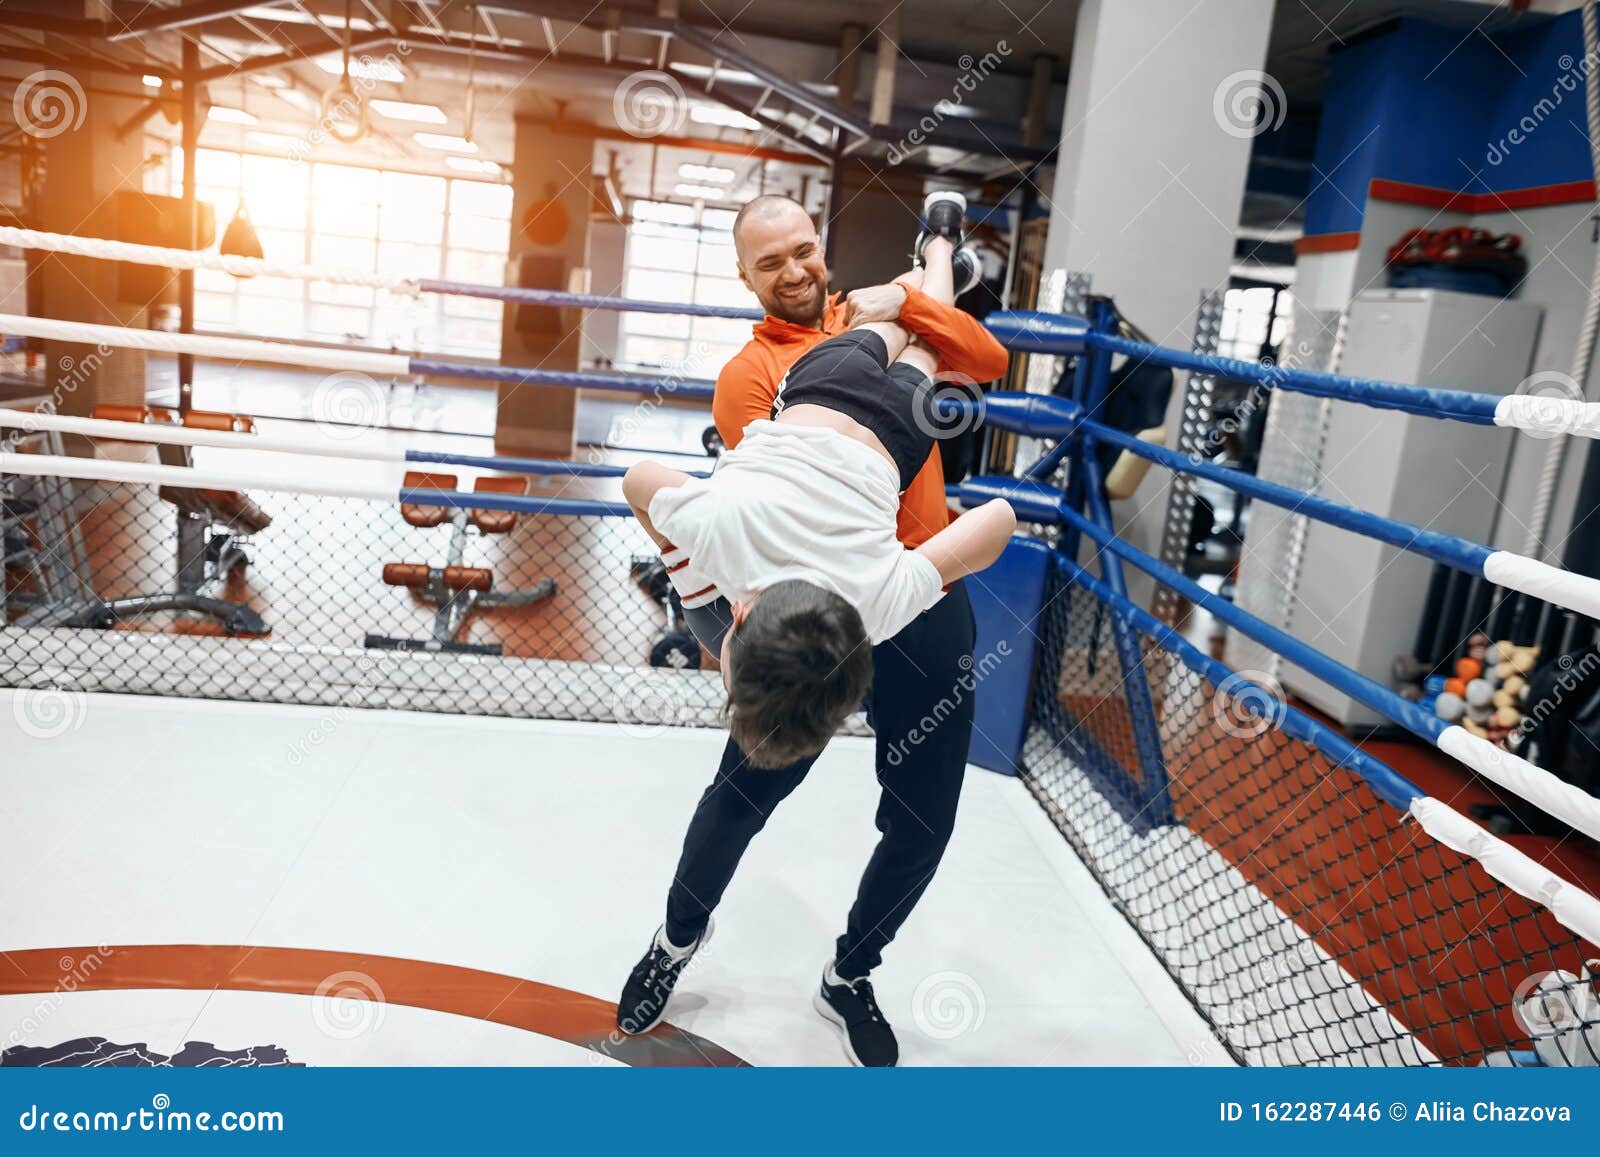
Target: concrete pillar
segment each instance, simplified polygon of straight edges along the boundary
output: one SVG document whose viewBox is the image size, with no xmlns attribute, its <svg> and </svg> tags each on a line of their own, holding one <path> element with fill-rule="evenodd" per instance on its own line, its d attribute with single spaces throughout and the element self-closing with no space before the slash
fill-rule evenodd
<svg viewBox="0 0 1600 1157">
<path fill-rule="evenodd" d="M 1253 127 L 1240 124 L 1235 91 L 1264 63 L 1273 10 L 1272 0 L 1150 0 L 1137 4 L 1105 0 L 1083 0 L 1074 43 L 1044 261 L 1046 279 L 1055 271 L 1089 272 L 1096 293 L 1111 295 L 1125 314 L 1161 344 L 1189 348 L 1200 291 L 1227 286 L 1251 146 Z M 1115 504 L 1120 532 L 1142 549 L 1158 554 L 1164 511 L 1165 472 L 1156 470 L 1130 501 Z M 1169 442 L 1176 440 L 1184 381 L 1179 374 L 1167 418 Z M 1150 586 L 1134 588 L 1130 590 L 1140 600 Z"/>
<path fill-rule="evenodd" d="M 507 283 L 527 287 L 581 291 L 587 287 L 588 238 L 594 145 L 593 139 L 541 123 L 517 119 L 512 170 L 514 192 Z M 577 392 L 571 389 L 500 383 L 495 446 L 504 453 L 568 455 L 573 451 Z M 584 357 L 581 317 L 577 311 L 507 307 L 503 313 L 501 363 L 567 371 L 579 370 Z"/>
<path fill-rule="evenodd" d="M 86 71 L 45 70 L 42 66 L 20 82 L 28 87 L 27 115 L 19 117 L 19 126 L 42 146 L 44 173 L 33 202 L 25 210 L 30 224 L 44 231 L 117 239 L 117 191 L 142 189 L 147 139 L 138 126 L 118 140 L 117 127 L 132 118 L 148 100 L 138 77 Z M 146 302 L 119 300 L 119 264 L 102 260 L 41 254 L 30 268 L 39 315 L 64 320 L 143 328 L 148 325 Z M 44 342 L 43 359 L 59 411 L 85 416 L 96 403 L 144 404 L 146 383 L 145 354 L 137 351 L 104 349 L 75 343 Z"/>
</svg>

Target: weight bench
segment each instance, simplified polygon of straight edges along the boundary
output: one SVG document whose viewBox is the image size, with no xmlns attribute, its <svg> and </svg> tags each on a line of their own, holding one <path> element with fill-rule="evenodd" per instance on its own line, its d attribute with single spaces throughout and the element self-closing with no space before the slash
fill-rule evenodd
<svg viewBox="0 0 1600 1157">
<path fill-rule="evenodd" d="M 247 494 L 230 490 L 162 486 L 157 495 L 178 511 L 178 558 L 174 591 L 103 601 L 115 619 L 126 619 L 164 611 L 178 611 L 204 615 L 219 621 L 229 635 L 264 637 L 271 632 L 258 613 L 246 605 L 215 597 L 232 574 L 250 565 L 240 540 L 266 529 L 273 521 Z M 181 425 L 191 428 L 254 433 L 254 419 L 245 415 L 203 411 L 180 412 L 168 408 L 130 405 L 100 404 L 92 408 L 91 418 L 139 423 Z M 192 467 L 190 447 L 158 444 L 159 460 L 166 465 Z"/>
<path fill-rule="evenodd" d="M 365 647 L 376 649 L 443 652 L 500 656 L 502 645 L 458 642 L 457 637 L 475 608 L 493 606 L 529 606 L 554 596 L 557 588 L 553 579 L 542 579 L 531 588 L 496 592 L 489 568 L 463 566 L 470 525 L 481 535 L 506 534 L 516 525 L 516 513 L 509 511 L 455 508 L 403 502 L 401 515 L 410 526 L 427 529 L 451 522 L 451 535 L 443 567 L 411 562 L 384 563 L 381 580 L 388 586 L 409 588 L 418 597 L 436 605 L 431 638 L 405 639 L 369 633 L 365 637 Z M 480 477 L 474 482 L 473 492 L 488 495 L 524 495 L 529 481 L 521 476 Z M 456 475 L 427 472 L 406 472 L 404 488 L 455 491 L 459 486 Z"/>
</svg>

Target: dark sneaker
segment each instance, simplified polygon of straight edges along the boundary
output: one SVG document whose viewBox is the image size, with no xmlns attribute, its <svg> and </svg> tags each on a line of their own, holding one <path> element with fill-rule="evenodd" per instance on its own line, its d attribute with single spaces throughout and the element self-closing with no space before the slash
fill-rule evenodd
<svg viewBox="0 0 1600 1157">
<path fill-rule="evenodd" d="M 870 980 L 864 977 L 848 982 L 837 976 L 830 961 L 813 1001 L 817 1011 L 839 1031 L 846 1054 L 854 1065 L 868 1067 L 893 1067 L 898 1062 L 898 1045 L 893 1032 L 877 1004 Z"/>
<path fill-rule="evenodd" d="M 978 285 L 982 276 L 982 268 L 981 261 L 972 246 L 965 245 L 955 251 L 952 257 L 952 271 L 954 295 L 959 297 Z"/>
<path fill-rule="evenodd" d="M 917 238 L 914 249 L 917 266 L 921 265 L 923 249 L 927 240 L 935 236 L 947 238 L 958 250 L 966 240 L 963 230 L 967 202 L 962 194 L 952 191 L 938 191 L 927 195 L 923 207 L 923 227 Z"/>
<path fill-rule="evenodd" d="M 618 1003 L 617 1025 L 625 1034 L 636 1035 L 648 1032 L 661 1020 L 680 976 L 697 951 L 709 941 L 713 927 L 709 922 L 706 929 L 693 945 L 683 950 L 671 945 L 667 938 L 664 925 L 658 930 L 648 950 L 631 972 Z"/>
</svg>

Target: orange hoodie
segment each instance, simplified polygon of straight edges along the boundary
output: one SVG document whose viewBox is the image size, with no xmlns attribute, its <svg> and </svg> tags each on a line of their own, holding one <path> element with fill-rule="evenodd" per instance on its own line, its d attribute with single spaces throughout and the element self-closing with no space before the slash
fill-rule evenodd
<svg viewBox="0 0 1600 1157">
<path fill-rule="evenodd" d="M 753 327 L 751 341 L 724 366 L 717 379 L 712 409 L 716 428 L 729 449 L 738 445 L 749 422 L 769 418 L 779 383 L 788 370 L 809 348 L 844 331 L 845 308 L 838 293 L 830 297 L 821 330 L 799 325 L 768 315 Z M 926 341 L 939 354 L 941 371 L 964 375 L 979 383 L 1001 378 L 1008 365 L 1008 353 L 979 321 L 954 307 L 938 302 L 910 286 L 898 320 L 905 329 Z M 902 496 L 898 519 L 897 538 L 908 548 L 916 548 L 950 523 L 941 458 L 936 447 Z"/>
</svg>

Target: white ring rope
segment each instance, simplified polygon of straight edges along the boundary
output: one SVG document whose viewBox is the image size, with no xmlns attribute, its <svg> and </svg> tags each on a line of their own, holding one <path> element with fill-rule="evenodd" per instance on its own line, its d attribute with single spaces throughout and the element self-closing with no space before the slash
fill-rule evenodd
<svg viewBox="0 0 1600 1157">
<path fill-rule="evenodd" d="M 374 461 L 405 462 L 405 449 L 373 446 L 342 439 L 324 440 L 295 435 L 218 430 L 178 425 L 154 424 L 0 408 L 0 429 L 31 432 L 46 431 L 79 435 L 92 439 L 299 454 L 312 456 Z"/>
<path fill-rule="evenodd" d="M 1578 886 L 1563 879 L 1437 799 L 1421 796 L 1412 801 L 1410 811 L 1430 837 L 1477 862 L 1495 879 L 1525 898 L 1548 909 L 1563 926 L 1590 943 L 1600 943 L 1600 901 Z"/>
<path fill-rule="evenodd" d="M 36 250 L 179 269 L 216 269 L 239 277 L 264 276 L 361 286 L 414 296 L 418 292 L 415 280 L 394 278 L 373 272 L 337 269 L 300 263 L 279 263 L 257 258 L 226 255 L 204 250 L 187 250 L 45 232 L 0 225 L 0 244 Z"/>
<path fill-rule="evenodd" d="M 136 461 L 0 452 L 0 474 L 10 474 L 202 489 L 277 491 L 327 497 L 363 499 L 391 503 L 396 502 L 400 489 L 398 481 L 384 485 L 347 482 L 328 482 L 295 475 L 278 475 L 173 466 Z"/>
<path fill-rule="evenodd" d="M 12 335 L 176 354 L 189 354 L 208 359 L 238 362 L 266 362 L 334 371 L 340 370 L 386 376 L 410 374 L 408 356 L 374 351 L 301 346 L 254 339 L 187 335 L 119 326 L 0 314 L 0 334 Z"/>
</svg>

